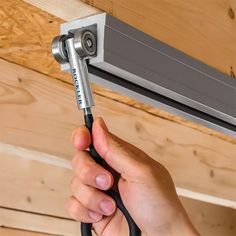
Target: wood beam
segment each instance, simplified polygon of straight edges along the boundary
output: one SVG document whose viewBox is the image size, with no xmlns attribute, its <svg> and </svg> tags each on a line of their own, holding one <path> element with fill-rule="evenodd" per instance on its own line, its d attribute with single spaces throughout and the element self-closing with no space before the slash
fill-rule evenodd
<svg viewBox="0 0 236 236">
<path fill-rule="evenodd" d="M 14 229 L 10 228 L 7 228 L 3 227 L 5 228 L 0 227 L 0 235 L 15 236 L 50 236 L 50 234 L 39 233 L 27 231 L 25 230 Z"/>
<path fill-rule="evenodd" d="M 1 152 L 0 165 L 0 187 L 1 191 L 0 200 L 0 232 L 6 232 L 1 226 L 56 235 L 75 236 L 80 235 L 80 230 L 79 223 L 73 221 L 69 219 L 63 208 L 67 197 L 69 194 L 69 184 L 71 177 L 71 171 L 67 165 L 63 166 L 57 156 L 57 159 L 50 157 L 44 153 L 35 152 L 34 150 L 20 148 L 16 146 L 12 149 L 12 155 L 9 154 L 9 148 L 4 151 L 3 144 L 0 148 Z M 181 197 L 181 200 L 191 219 L 196 227 L 202 235 L 206 235 L 223 236 L 221 235 L 233 236 L 235 228 L 235 210 L 211 204 L 209 204 Z M 44 160 L 53 158 L 54 164 Z M 42 162 L 40 155 L 44 157 Z"/>
<path fill-rule="evenodd" d="M 66 200 L 70 193 L 69 190 L 70 181 L 72 177 L 71 171 L 63 167 L 56 167 L 49 164 L 20 157 L 17 155 L 10 155 L 1 151 L 1 172 L 0 174 L 1 178 L 0 183 L 1 189 L 0 206 L 12 209 L 16 209 L 34 213 L 37 213 L 51 217 L 56 217 L 69 218 L 65 211 L 64 207 Z"/>
<path fill-rule="evenodd" d="M 71 83 L 71 79 L 69 75 L 61 72 L 58 65 L 51 56 L 50 49 L 50 45 L 52 38 L 59 34 L 59 25 L 65 21 L 55 16 L 52 15 L 20 0 L 10 0 L 0 2 L 0 20 L 2 23 L 0 30 L 1 39 L 0 44 L 0 57 L 13 62 L 19 64 L 61 80 Z M 141 103 L 134 100 L 98 86 L 93 86 L 94 92 L 110 98 L 112 99 L 155 115 L 201 131 L 208 134 L 212 135 L 236 144 L 236 140 L 204 127 L 171 114 Z M 79 17 L 92 14 L 99 11 L 79 1 L 70 0 L 70 3 L 65 5 L 65 2 L 61 0 L 55 2 L 53 1 L 39 1 L 27 0 L 31 3 L 49 12 L 67 20 L 72 20 Z M 165 17 L 162 13 L 163 20 L 165 23 Z M 197 41 L 201 41 L 201 38 L 196 38 Z M 77 11 L 72 11 L 72 9 L 77 9 Z M 211 64 L 210 58 L 208 64 Z M 181 11 L 185 15 L 185 11 Z"/>
<path fill-rule="evenodd" d="M 119 103 L 102 96 L 96 94 L 95 98 L 97 106 L 94 110 L 96 116 L 103 116 L 111 132 L 132 143 L 149 154 L 152 157 L 167 167 L 173 176 L 176 186 L 182 189 L 190 190 L 191 194 L 199 193 L 216 197 L 224 201 L 214 203 L 235 207 L 236 197 L 235 189 L 236 185 L 235 181 L 236 177 L 235 162 L 236 145 L 217 138 L 189 128 L 152 115 L 124 104 Z M 75 103 L 73 87 L 66 83 L 54 80 L 48 77 L 28 69 L 0 60 L 0 70 L 2 74 L 0 78 L 0 104 L 1 108 L 0 125 L 1 132 L 0 137 L 1 142 L 52 155 L 61 157 L 70 160 L 74 152 L 69 140 L 71 130 L 78 125 L 83 123 L 82 115 L 77 111 Z M 8 150 L 6 147 L 1 150 Z M 182 190 L 181 195 L 185 195 Z"/>
<path fill-rule="evenodd" d="M 24 230 L 25 234 L 21 234 L 26 236 L 25 230 L 35 232 L 31 235 L 45 235 L 43 234 L 52 235 L 77 236 L 81 236 L 80 229 L 80 224 L 70 219 L 66 219 L 45 215 L 18 210 L 5 208 L 0 206 L 0 234 L 2 236 L 1 231 L 5 232 L 1 228 L 2 226 L 12 228 Z M 57 208 L 62 208 L 62 206 L 58 205 Z M 32 233 L 28 232 L 29 236 Z M 40 234 L 36 234 L 37 231 Z M 8 236 L 8 234 L 2 234 Z"/>
<path fill-rule="evenodd" d="M 235 18 L 236 4 L 235 0 L 206 0 L 202 1 L 188 0 L 189 1 L 181 0 L 150 0 L 144 1 L 134 0 L 130 1 L 122 0 L 81 0 L 84 2 L 103 11 L 107 12 L 117 18 L 166 43 L 207 64 L 235 78 L 236 60 L 236 51 L 235 47 L 236 35 L 236 25 Z M 49 12 L 52 11 L 48 7 Z"/>
<path fill-rule="evenodd" d="M 41 1 L 35 0 L 23 0 L 26 2 L 43 10 L 66 21 L 72 21 L 81 18 L 86 17 L 90 15 L 99 14 L 100 10 L 82 2 L 83 1 L 73 0 L 67 0 L 66 2 L 62 0 L 49 0 L 51 1 L 45 0 L 39 0 Z"/>
<path fill-rule="evenodd" d="M 201 235 L 214 236 L 223 236 L 235 235 L 236 229 L 236 224 L 235 220 L 236 215 L 236 211 L 231 209 L 233 211 L 227 211 L 230 209 L 220 207 L 212 204 L 203 203 L 203 202 L 196 201 L 193 203 L 191 199 L 181 198 L 181 202 L 182 202 L 190 218 L 194 224 L 197 228 Z"/>
</svg>

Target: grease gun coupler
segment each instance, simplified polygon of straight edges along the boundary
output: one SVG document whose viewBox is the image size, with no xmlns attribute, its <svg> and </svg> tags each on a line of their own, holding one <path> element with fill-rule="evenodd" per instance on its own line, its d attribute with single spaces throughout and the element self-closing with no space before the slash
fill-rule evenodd
<svg viewBox="0 0 236 236">
<path fill-rule="evenodd" d="M 78 109 L 82 109 L 84 113 L 84 118 L 86 127 L 87 127 L 92 135 L 92 130 L 93 118 L 91 108 L 94 104 L 91 88 L 89 80 L 89 75 L 86 60 L 92 57 L 96 57 L 97 43 L 96 34 L 92 30 L 88 28 L 81 28 L 68 33 L 68 35 L 61 35 L 54 38 L 52 42 L 52 53 L 56 61 L 61 64 L 69 63 L 70 67 L 70 71 L 72 76 Z M 129 227 L 129 236 L 140 236 L 140 231 L 125 207 L 118 192 L 111 189 L 105 192 L 112 197 L 115 201 L 118 207 L 124 215 L 128 223 Z M 103 160 L 96 151 L 92 143 L 89 148 L 90 150 L 90 154 L 92 157 L 98 164 L 103 165 Z M 92 229 L 92 225 L 88 223 L 81 223 L 81 230 L 82 236 L 92 236 L 91 229 Z"/>
</svg>

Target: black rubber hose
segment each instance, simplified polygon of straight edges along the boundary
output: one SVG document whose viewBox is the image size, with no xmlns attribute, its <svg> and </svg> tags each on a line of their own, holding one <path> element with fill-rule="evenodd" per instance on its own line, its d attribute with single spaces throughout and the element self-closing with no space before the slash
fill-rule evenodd
<svg viewBox="0 0 236 236">
<path fill-rule="evenodd" d="M 107 191 L 104 191 L 115 200 L 117 207 L 121 210 L 125 217 L 127 221 L 129 228 L 129 235 L 132 236 L 140 236 L 141 234 L 140 230 L 134 221 L 125 207 L 120 196 L 120 194 L 111 189 Z M 92 224 L 88 223 L 83 223 L 82 221 L 81 226 L 81 230 L 82 236 L 92 236 Z M 90 154 L 95 161 L 100 165 L 103 165 L 103 160 L 97 152 L 94 147 L 92 143 L 90 146 Z M 92 114 L 85 114 L 84 117 L 86 127 L 88 128 L 91 134 L 92 134 L 93 117 Z"/>
</svg>

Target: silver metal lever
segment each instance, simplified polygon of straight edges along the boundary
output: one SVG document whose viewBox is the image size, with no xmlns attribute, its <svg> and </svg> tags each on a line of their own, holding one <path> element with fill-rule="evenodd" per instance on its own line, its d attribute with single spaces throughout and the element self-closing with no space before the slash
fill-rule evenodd
<svg viewBox="0 0 236 236">
<path fill-rule="evenodd" d="M 80 109 L 84 109 L 85 113 L 90 113 L 89 108 L 94 107 L 94 102 L 90 84 L 89 76 L 86 61 L 89 57 L 95 56 L 96 52 L 96 38 L 94 34 L 90 30 L 82 28 L 77 30 L 73 33 L 69 33 L 68 35 L 61 35 L 54 38 L 52 42 L 52 53 L 57 62 L 61 64 L 68 63 L 70 64 L 70 70 L 73 80 L 75 90 L 75 94 L 78 108 Z"/>
<path fill-rule="evenodd" d="M 89 80 L 89 76 L 87 66 L 84 58 L 80 58 L 77 54 L 77 53 L 74 47 L 74 42 L 73 38 L 70 38 L 65 41 L 67 53 L 68 55 L 68 60 L 70 64 L 70 69 L 73 80 L 75 90 L 75 94 L 78 108 L 81 109 L 92 108 L 90 107 L 94 106 L 94 102 L 90 84 Z"/>
</svg>

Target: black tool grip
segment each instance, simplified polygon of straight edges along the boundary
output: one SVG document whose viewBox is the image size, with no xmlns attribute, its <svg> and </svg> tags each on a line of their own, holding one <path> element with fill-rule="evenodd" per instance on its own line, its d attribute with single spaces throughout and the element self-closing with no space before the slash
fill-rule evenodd
<svg viewBox="0 0 236 236">
<path fill-rule="evenodd" d="M 103 160 L 97 152 L 94 147 L 93 143 L 92 142 L 89 148 L 90 150 L 90 154 L 92 157 L 96 162 L 97 163 L 102 166 L 103 164 Z M 89 129 L 91 135 L 92 133 L 93 118 L 92 114 L 88 114 L 84 115 L 85 124 L 88 129 Z"/>
<path fill-rule="evenodd" d="M 134 221 L 125 207 L 120 196 L 120 194 L 111 189 L 107 191 L 104 191 L 115 200 L 117 207 L 121 210 L 125 217 L 129 226 L 129 235 L 132 236 L 140 236 L 141 234 L 140 230 Z M 92 224 L 88 223 L 81 223 L 81 230 L 82 236 L 92 236 L 92 231 L 91 233 L 92 228 Z M 94 147 L 92 143 L 91 142 L 90 149 L 90 154 L 95 161 L 100 165 L 103 165 L 103 160 L 97 152 Z M 88 128 L 91 134 L 92 134 L 93 117 L 92 114 L 86 114 L 84 117 L 86 127 Z"/>
</svg>

